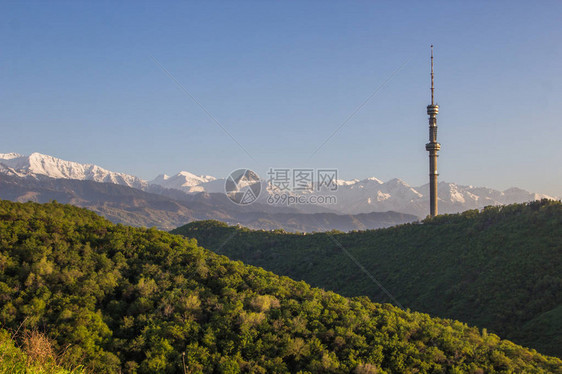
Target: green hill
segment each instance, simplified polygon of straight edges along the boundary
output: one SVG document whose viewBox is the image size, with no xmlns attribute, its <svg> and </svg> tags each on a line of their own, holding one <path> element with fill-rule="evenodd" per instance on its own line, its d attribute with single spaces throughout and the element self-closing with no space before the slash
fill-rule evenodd
<svg viewBox="0 0 562 374">
<path fill-rule="evenodd" d="M 311 235 L 290 234 L 282 232 L 251 231 L 243 228 L 228 227 L 215 221 L 196 222 L 171 231 L 197 239 L 200 245 L 237 260 L 250 264 L 348 296 L 366 295 L 379 302 L 392 301 L 354 261 L 349 254 L 405 307 L 446 318 L 454 318 L 492 331 L 523 345 L 532 347 L 542 352 L 562 357 L 562 203 L 544 200 L 540 202 L 485 208 L 482 212 L 472 211 L 454 215 L 444 215 L 418 223 L 371 231 L 344 233 L 319 233 Z"/>
<path fill-rule="evenodd" d="M 142 229 L 113 224 L 89 211 L 62 204 L 13 203 L 2 200 L 0 207 L 0 324 L 14 330 L 22 326 L 38 330 L 56 342 L 53 349 L 64 352 L 68 360 L 83 363 L 87 372 L 166 373 L 200 372 L 209 373 L 353 372 L 358 373 L 408 372 L 459 373 L 562 372 L 562 360 L 545 356 L 459 322 L 429 317 L 425 314 L 404 311 L 387 304 L 374 304 L 365 297 L 347 298 L 218 255 L 197 246 L 195 241 L 153 229 Z"/>
</svg>

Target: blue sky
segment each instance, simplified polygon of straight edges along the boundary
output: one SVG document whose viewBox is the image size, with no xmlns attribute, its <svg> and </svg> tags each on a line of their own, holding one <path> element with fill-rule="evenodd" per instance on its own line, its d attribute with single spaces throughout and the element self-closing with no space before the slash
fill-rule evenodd
<svg viewBox="0 0 562 374">
<path fill-rule="evenodd" d="M 415 186 L 427 183 L 428 163 L 424 146 L 428 138 L 426 106 L 429 102 L 429 44 L 435 44 L 437 101 L 441 108 L 438 123 L 442 148 L 439 164 L 440 180 L 505 189 L 514 186 L 562 197 L 562 26 L 562 2 L 497 1 L 445 2 L 336 1 L 163 2 L 0 2 L 0 152 L 30 153 L 36 151 L 79 162 L 86 162 L 149 179 L 163 172 L 170 174 L 182 170 L 223 177 L 236 168 L 249 167 L 262 174 L 270 167 L 338 168 L 340 179 L 375 177 L 385 180 L 398 177 Z M 163 71 L 154 58 L 235 138 L 236 143 Z M 378 91 L 316 154 L 312 154 L 374 91 Z"/>
</svg>

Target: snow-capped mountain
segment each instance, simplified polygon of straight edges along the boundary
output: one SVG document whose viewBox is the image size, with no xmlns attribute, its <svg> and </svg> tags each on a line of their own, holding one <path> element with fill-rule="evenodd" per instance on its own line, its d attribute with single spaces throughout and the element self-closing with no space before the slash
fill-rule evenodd
<svg viewBox="0 0 562 374">
<path fill-rule="evenodd" d="M 375 178 L 339 183 L 337 190 L 332 193 L 337 199 L 336 210 L 344 212 L 366 213 L 374 211 L 389 211 L 387 210 L 402 211 L 411 210 L 413 204 L 424 196 L 422 194 L 401 180 L 396 178 L 386 182 L 383 182 Z"/>
<path fill-rule="evenodd" d="M 338 213 L 349 214 L 356 214 L 387 211 L 393 211 L 425 217 L 428 213 L 429 201 L 429 184 L 414 188 L 398 178 L 383 182 L 376 178 L 369 178 L 362 180 L 355 179 L 350 181 L 338 180 L 336 191 L 308 192 L 316 195 L 320 194 L 336 196 L 336 204 L 326 204 L 322 206 Z M 517 188 L 511 188 L 504 191 L 500 191 L 488 188 L 458 185 L 453 183 L 440 182 L 438 191 L 439 213 L 455 213 L 471 209 L 480 209 L 486 206 L 527 202 L 544 198 L 551 199 L 559 199 L 546 195 L 533 193 Z M 299 208 L 305 212 L 312 207 L 304 205 Z M 267 196 L 257 201 L 265 201 Z"/>
<path fill-rule="evenodd" d="M 147 183 L 157 185 L 167 188 L 180 190 L 187 193 L 208 192 L 222 192 L 224 189 L 224 180 L 220 183 L 210 183 L 218 180 L 215 177 L 206 175 L 198 176 L 186 171 L 182 171 L 173 176 L 169 176 L 163 173 Z M 217 189 L 212 187 L 219 184 L 222 189 L 223 190 L 215 191 Z"/>
<path fill-rule="evenodd" d="M 97 182 L 118 184 L 140 189 L 146 188 L 147 182 L 135 176 L 110 171 L 93 164 L 82 164 L 75 162 L 67 161 L 47 155 L 36 153 L 26 156 L 15 153 L 9 153 L 5 154 L 0 154 L 0 173 L 22 177 L 46 177 L 60 179 L 93 180 Z"/>
<path fill-rule="evenodd" d="M 0 154 L 0 174 L 38 179 L 45 178 L 86 180 L 123 185 L 151 192 L 165 194 L 164 190 L 193 195 L 200 193 L 224 193 L 225 180 L 206 175 L 198 176 L 186 171 L 170 176 L 163 174 L 148 182 L 135 176 L 106 170 L 96 165 L 76 163 L 37 153 L 26 156 L 14 153 Z M 368 179 L 338 180 L 336 191 L 309 192 L 293 192 L 290 194 L 313 194 L 334 195 L 337 202 L 321 206 L 301 204 L 293 207 L 305 213 L 332 212 L 342 214 L 354 214 L 393 211 L 425 217 L 428 211 L 429 189 L 428 184 L 414 188 L 398 178 L 385 182 L 373 177 Z M 543 198 L 558 199 L 546 195 L 531 193 L 518 188 L 512 188 L 502 191 L 484 187 L 463 186 L 452 183 L 440 182 L 439 187 L 439 213 L 454 213 L 470 209 L 479 209 L 489 205 L 496 205 L 526 202 Z M 267 205 L 268 195 L 274 193 L 267 190 L 267 183 L 263 180 L 261 196 L 257 201 Z"/>
</svg>

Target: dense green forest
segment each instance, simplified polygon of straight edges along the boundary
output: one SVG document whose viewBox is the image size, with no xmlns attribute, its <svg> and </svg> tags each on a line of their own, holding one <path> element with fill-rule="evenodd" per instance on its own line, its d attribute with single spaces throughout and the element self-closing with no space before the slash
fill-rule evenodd
<svg viewBox="0 0 562 374">
<path fill-rule="evenodd" d="M 386 288 L 399 303 L 409 308 L 445 318 L 451 318 L 484 328 L 523 345 L 535 348 L 541 352 L 562 357 L 562 206 L 560 202 L 544 200 L 530 203 L 486 208 L 480 212 L 475 210 L 453 215 L 443 215 L 417 222 L 386 229 L 345 233 L 290 234 L 279 231 L 252 231 L 244 228 L 230 227 L 215 221 L 196 222 L 172 231 L 197 239 L 200 245 L 237 260 L 250 264 L 348 296 L 366 295 L 376 302 L 393 302 L 361 268 L 362 267 Z"/>
<path fill-rule="evenodd" d="M 60 204 L 15 203 L 2 201 L 0 207 L 0 321 L 4 329 L 17 330 L 21 327 L 42 333 L 54 342 L 53 349 L 65 352 L 66 361 L 80 363 L 90 372 L 182 373 L 349 372 L 362 373 L 407 372 L 461 373 L 562 372 L 562 361 L 522 347 L 460 322 L 430 317 L 426 314 L 405 311 L 388 304 L 375 304 L 365 297 L 347 298 L 221 256 L 197 246 L 194 240 L 152 229 L 142 229 L 113 224 L 87 210 Z"/>
</svg>

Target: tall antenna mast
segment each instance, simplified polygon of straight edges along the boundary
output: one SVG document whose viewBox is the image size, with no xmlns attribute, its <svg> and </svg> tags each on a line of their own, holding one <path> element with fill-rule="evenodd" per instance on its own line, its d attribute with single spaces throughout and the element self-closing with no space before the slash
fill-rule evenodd
<svg viewBox="0 0 562 374">
<path fill-rule="evenodd" d="M 431 104 L 427 108 L 427 113 L 429 116 L 429 143 L 426 144 L 426 149 L 429 153 L 430 187 L 430 215 L 434 216 L 438 214 L 438 177 L 437 164 L 438 152 L 441 146 L 437 141 L 437 117 L 439 110 L 439 106 L 434 103 L 434 81 L 433 58 L 433 45 L 431 45 Z"/>
<path fill-rule="evenodd" d="M 433 45 L 431 45 L 431 105 L 434 105 L 434 73 L 433 54 Z"/>
</svg>

